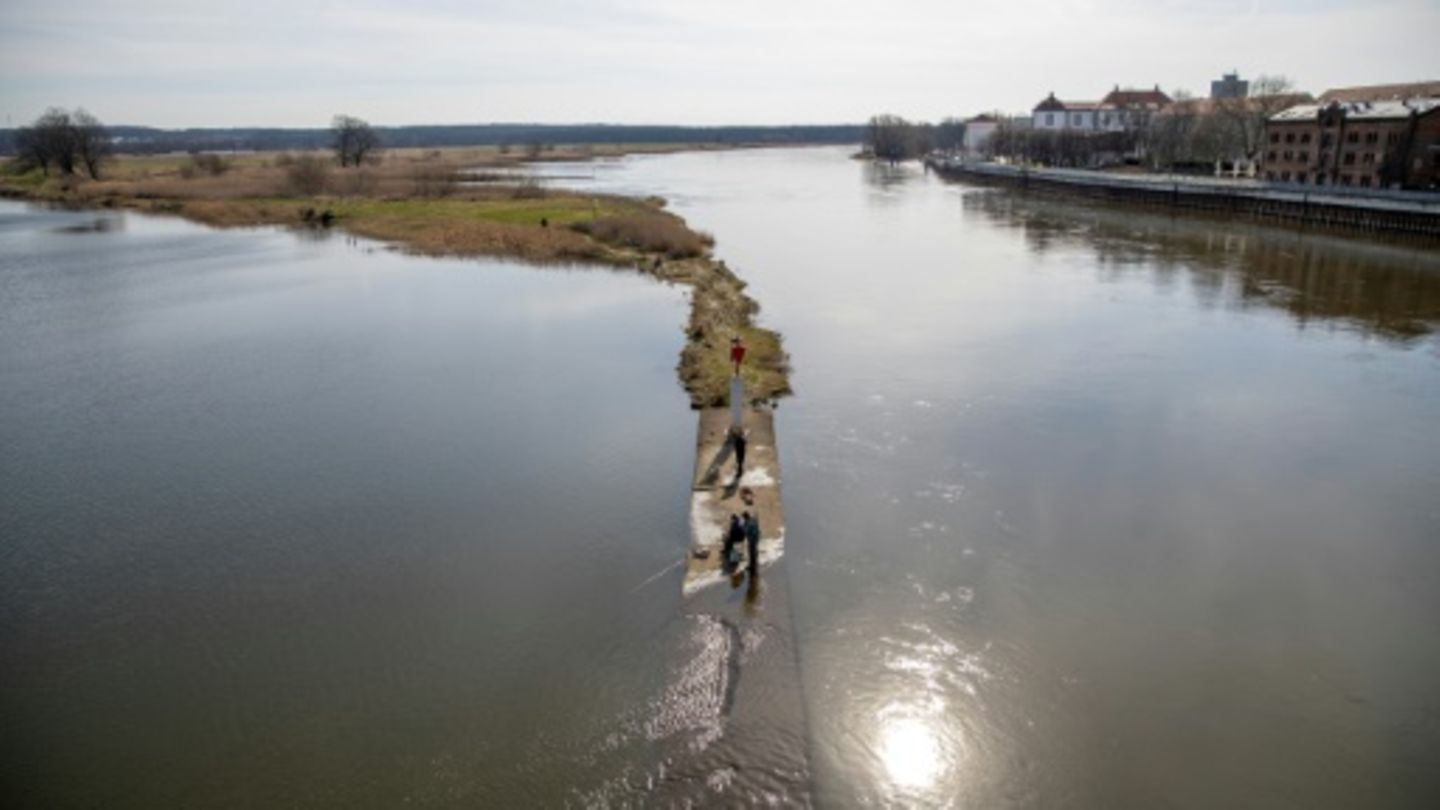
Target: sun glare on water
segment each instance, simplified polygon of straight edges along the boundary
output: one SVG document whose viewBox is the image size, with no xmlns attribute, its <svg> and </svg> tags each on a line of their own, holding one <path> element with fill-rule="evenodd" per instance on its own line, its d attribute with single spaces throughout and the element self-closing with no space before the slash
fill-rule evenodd
<svg viewBox="0 0 1440 810">
<path fill-rule="evenodd" d="M 935 786 L 943 769 L 943 757 L 940 743 L 932 728 L 923 720 L 913 717 L 903 717 L 888 720 L 883 724 L 880 755 L 888 776 L 895 786 L 908 791 L 924 791 Z"/>
</svg>

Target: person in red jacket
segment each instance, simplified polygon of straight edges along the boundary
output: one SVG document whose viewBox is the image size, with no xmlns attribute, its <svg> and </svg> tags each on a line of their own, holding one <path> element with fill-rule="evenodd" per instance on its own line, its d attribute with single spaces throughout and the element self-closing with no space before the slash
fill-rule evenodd
<svg viewBox="0 0 1440 810">
<path fill-rule="evenodd" d="M 737 335 L 732 338 L 730 353 L 730 359 L 734 367 L 734 374 L 738 377 L 746 351 L 746 349 L 739 336 Z"/>
</svg>

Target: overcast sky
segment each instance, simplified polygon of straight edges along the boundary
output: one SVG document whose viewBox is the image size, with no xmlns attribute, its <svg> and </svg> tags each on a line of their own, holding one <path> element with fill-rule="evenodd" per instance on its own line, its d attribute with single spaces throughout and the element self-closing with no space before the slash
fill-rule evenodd
<svg viewBox="0 0 1440 810">
<path fill-rule="evenodd" d="M 588 122 L 709 124 L 858 122 L 879 111 L 925 120 L 990 110 L 1025 111 L 1052 89 L 1063 98 L 1093 101 L 1117 84 L 1208 92 L 1208 81 L 1233 68 L 1244 76 L 1281 72 L 1315 94 L 1331 86 L 1440 79 L 1440 0 L 1271 0 L 1183 2 L 1164 0 L 727 0 L 412 0 L 206 2 L 202 0 L 0 0 L 0 126 L 26 124 L 49 105 L 84 106 L 105 122 L 168 126 L 324 126 L 337 111 L 382 124 L 489 122 Z"/>
</svg>

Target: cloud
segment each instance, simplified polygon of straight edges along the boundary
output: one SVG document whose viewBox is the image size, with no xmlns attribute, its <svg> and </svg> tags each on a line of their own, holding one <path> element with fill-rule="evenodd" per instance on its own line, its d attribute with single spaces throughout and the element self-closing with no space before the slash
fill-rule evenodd
<svg viewBox="0 0 1440 810">
<path fill-rule="evenodd" d="M 438 2 L 283 3 L 266 0 L 217 6 L 156 0 L 116 4 L 83 0 L 62 4 L 18 0 L 0 10 L 0 113 L 25 121 L 50 104 L 85 105 L 107 121 L 164 125 L 318 125 L 342 108 L 381 123 L 465 122 L 481 120 L 711 123 L 854 122 L 883 109 L 926 120 L 987 109 L 1024 110 L 1050 90 L 1072 97 L 1098 97 L 1116 83 L 1204 89 L 1222 71 L 1285 73 L 1313 92 L 1335 85 L 1434 78 L 1429 33 L 1440 29 L 1440 5 L 1425 0 L 1355 3 L 1292 0 L 1201 3 L 1057 0 L 859 3 L 757 0 L 688 3 L 653 0 Z"/>
</svg>

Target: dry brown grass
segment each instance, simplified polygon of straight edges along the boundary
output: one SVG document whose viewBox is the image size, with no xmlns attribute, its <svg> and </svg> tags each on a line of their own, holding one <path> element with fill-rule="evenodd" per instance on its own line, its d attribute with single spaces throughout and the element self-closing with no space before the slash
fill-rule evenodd
<svg viewBox="0 0 1440 810">
<path fill-rule="evenodd" d="M 708 236 L 692 230 L 680 218 L 666 212 L 656 210 L 647 212 L 605 217 L 589 221 L 576 222 L 571 227 L 608 244 L 649 254 L 658 254 L 670 259 L 685 259 L 704 255 L 713 242 Z"/>
</svg>

